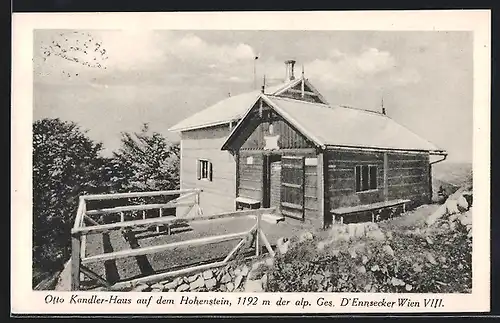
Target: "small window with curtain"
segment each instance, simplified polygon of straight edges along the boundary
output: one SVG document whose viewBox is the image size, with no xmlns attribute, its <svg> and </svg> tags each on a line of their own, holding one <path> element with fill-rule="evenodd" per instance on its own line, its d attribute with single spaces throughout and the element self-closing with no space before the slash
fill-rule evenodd
<svg viewBox="0 0 500 323">
<path fill-rule="evenodd" d="M 205 180 L 212 181 L 212 164 L 210 161 L 202 159 L 198 159 L 200 160 L 197 160 L 197 179 L 200 180 Z"/>
<path fill-rule="evenodd" d="M 377 166 L 373 165 L 359 165 L 355 167 L 355 188 L 356 192 L 360 192 L 377 189 Z"/>
</svg>

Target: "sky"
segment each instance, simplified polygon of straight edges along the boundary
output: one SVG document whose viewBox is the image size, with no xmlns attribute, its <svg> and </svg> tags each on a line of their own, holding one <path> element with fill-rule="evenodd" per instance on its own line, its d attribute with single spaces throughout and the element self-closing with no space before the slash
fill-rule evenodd
<svg viewBox="0 0 500 323">
<path fill-rule="evenodd" d="M 92 30 L 35 30 L 34 35 L 34 112 L 34 120 L 45 118 L 57 118 L 75 122 L 87 131 L 90 138 L 103 143 L 105 156 L 120 146 L 121 131 L 140 131 L 143 123 L 149 123 L 150 129 L 163 134 L 170 140 L 179 140 L 178 134 L 168 132 L 168 128 L 183 119 L 231 95 L 251 91 L 262 85 L 264 74 L 267 84 L 280 83 L 285 79 L 285 59 L 296 59 L 295 75 L 300 75 L 301 71 L 332 105 L 348 105 L 353 107 L 380 111 L 382 102 L 389 116 L 439 147 L 448 151 L 450 161 L 472 162 L 473 70 L 472 33 L 459 31 L 256 31 Z"/>
</svg>

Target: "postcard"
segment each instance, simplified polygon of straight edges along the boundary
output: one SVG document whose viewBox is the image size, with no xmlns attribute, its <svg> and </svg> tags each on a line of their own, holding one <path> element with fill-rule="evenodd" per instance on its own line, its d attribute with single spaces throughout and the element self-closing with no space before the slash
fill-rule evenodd
<svg viewBox="0 0 500 323">
<path fill-rule="evenodd" d="M 12 116 L 11 311 L 16 314 L 123 314 L 320 313 L 324 314 L 485 312 L 490 310 L 490 137 L 490 11 L 483 10 L 412 11 L 218 12 L 13 14 Z"/>
</svg>

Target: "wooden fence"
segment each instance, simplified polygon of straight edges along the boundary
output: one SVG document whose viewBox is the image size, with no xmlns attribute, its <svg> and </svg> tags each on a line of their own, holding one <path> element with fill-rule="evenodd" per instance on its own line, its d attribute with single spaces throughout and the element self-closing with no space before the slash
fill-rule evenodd
<svg viewBox="0 0 500 323">
<path fill-rule="evenodd" d="M 261 218 L 262 214 L 275 212 L 275 208 L 238 211 L 214 215 L 204 216 L 199 204 L 199 197 L 202 190 L 197 189 L 164 191 L 81 196 L 74 226 L 71 233 L 72 239 L 71 270 L 71 290 L 80 290 L 80 274 L 86 275 L 108 289 L 119 289 L 142 282 L 158 281 L 165 278 L 225 265 L 247 241 L 255 241 L 256 257 L 261 253 L 261 240 L 270 254 L 275 255 L 270 244 L 261 228 Z M 160 245 L 111 252 L 85 257 L 86 235 L 91 234 L 100 234 L 115 230 L 124 230 L 145 227 L 167 228 L 167 233 L 171 233 L 169 228 L 177 223 L 188 223 L 196 221 L 208 221 L 214 219 L 230 217 L 242 217 L 245 216 L 256 216 L 256 223 L 250 230 L 222 235 L 206 237 Z M 134 279 L 129 281 L 112 284 L 90 269 L 86 265 L 90 263 L 154 254 L 179 247 L 212 244 L 237 239 L 242 239 L 229 253 L 223 261 L 191 267 L 169 272 L 161 273 Z M 162 203 L 120 206 L 90 210 L 87 210 L 87 202 L 136 198 L 146 198 L 177 195 L 177 197 L 166 203 Z M 181 216 L 163 215 L 163 210 L 186 206 L 186 209 Z M 102 215 L 119 214 L 119 221 L 110 223 L 103 223 Z M 143 214 L 142 219 L 127 220 L 124 212 L 139 212 Z M 146 218 L 146 211 L 159 210 L 156 217 Z M 188 197 L 194 197 L 194 201 L 184 202 Z M 194 209 L 194 216 L 186 216 Z"/>
</svg>

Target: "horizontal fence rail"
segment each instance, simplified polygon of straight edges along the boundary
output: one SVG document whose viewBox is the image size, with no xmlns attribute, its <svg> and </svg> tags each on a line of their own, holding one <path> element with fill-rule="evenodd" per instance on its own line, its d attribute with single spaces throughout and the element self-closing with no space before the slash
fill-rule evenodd
<svg viewBox="0 0 500 323">
<path fill-rule="evenodd" d="M 80 197 L 74 225 L 71 231 L 72 241 L 71 266 L 71 290 L 80 290 L 81 275 L 85 275 L 110 290 L 125 287 L 135 283 L 146 281 L 152 281 L 179 274 L 186 273 L 207 268 L 213 268 L 227 263 L 246 242 L 253 238 L 256 250 L 256 257 L 260 254 L 260 242 L 261 240 L 270 254 L 275 255 L 261 227 L 261 218 L 262 214 L 275 212 L 275 208 L 247 210 L 204 216 L 199 203 L 202 189 L 184 189 L 181 190 L 124 193 L 97 195 L 85 195 Z M 170 234 L 171 226 L 182 223 L 187 223 L 217 219 L 244 216 L 256 216 L 256 224 L 249 230 L 241 232 L 206 237 L 146 247 L 129 249 L 89 256 L 85 256 L 86 242 L 86 236 L 90 234 L 101 234 L 115 230 L 127 230 L 145 227 L 156 227 L 158 233 L 161 228 L 166 228 L 167 234 Z M 212 244 L 241 239 L 237 245 L 230 251 L 223 261 L 137 278 L 130 281 L 112 284 L 84 265 L 91 263 L 102 262 L 118 259 L 154 254 L 180 247 L 188 247 L 200 245 Z M 94 202 L 118 200 L 140 198 L 146 199 L 154 197 L 159 198 L 169 196 L 174 198 L 166 203 L 149 203 L 108 207 L 97 207 L 89 210 L 88 200 Z M 175 209 L 179 207 L 186 207 L 182 215 L 167 215 L 163 214 L 163 209 Z M 103 216 L 109 216 L 113 215 L 115 222 L 105 223 Z M 150 212 L 155 210 L 159 212 L 152 217 L 146 218 L 146 211 Z M 133 212 L 132 219 L 124 217 L 126 212 Z M 137 212 L 142 212 L 142 219 L 136 219 Z M 194 215 L 188 215 L 194 209 Z M 188 202 L 188 198 L 195 199 Z"/>
</svg>

